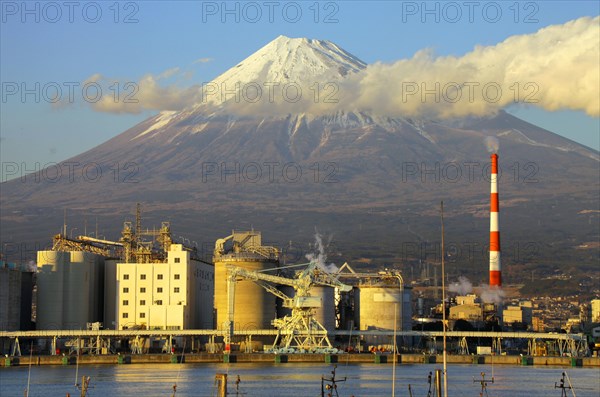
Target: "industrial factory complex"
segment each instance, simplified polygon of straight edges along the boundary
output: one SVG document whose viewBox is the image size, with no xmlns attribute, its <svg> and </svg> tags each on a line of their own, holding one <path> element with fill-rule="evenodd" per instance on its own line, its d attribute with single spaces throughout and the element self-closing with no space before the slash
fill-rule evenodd
<svg viewBox="0 0 600 397">
<path fill-rule="evenodd" d="M 186 350 L 222 354 L 262 352 L 282 354 L 402 351 L 434 353 L 440 349 L 441 331 L 454 339 L 453 350 L 466 355 L 476 349 L 483 354 L 519 348 L 519 340 L 524 340 L 528 354 L 587 355 L 591 350 L 587 338 L 581 334 L 537 334 L 533 304 L 525 301 L 504 306 L 498 302 L 484 302 L 474 294 L 458 294 L 425 309 L 423 296 L 413 293 L 412 285 L 406 285 L 401 273 L 394 270 L 366 273 L 356 272 L 348 263 L 330 269 L 321 250 L 308 255 L 306 263 L 292 264 L 282 263 L 280 248 L 264 245 L 260 231 L 235 231 L 215 241 L 212 261 L 200 259 L 195 248 L 173 240 L 169 222 L 163 222 L 158 229 L 143 229 L 141 209 L 138 203 L 135 223 L 125 222 L 119 239 L 114 241 L 83 236 L 68 237 L 66 223 L 61 234 L 54 235 L 52 249 L 37 252 L 37 273 L 3 262 L 0 271 L 0 333 L 2 354 L 19 355 L 25 338 L 35 340 L 38 351 L 54 355 L 63 352 L 88 352 L 93 354 L 167 352 Z M 501 288 L 500 242 L 498 216 L 497 156 L 492 154 L 490 225 L 490 289 Z M 600 322 L 600 299 L 591 302 L 591 322 Z M 446 327 L 435 328 L 447 317 Z M 522 332 L 514 332 L 518 323 Z"/>
<path fill-rule="evenodd" d="M 81 236 L 68 238 L 66 232 L 55 235 L 52 250 L 38 251 L 36 281 L 36 331 L 75 330 L 99 331 L 103 330 L 156 332 L 165 331 L 205 330 L 194 342 L 214 351 L 229 351 L 239 349 L 241 345 L 253 351 L 285 349 L 289 352 L 337 351 L 329 337 L 338 329 L 393 331 L 410 331 L 412 324 L 411 287 L 405 286 L 401 274 L 392 271 L 369 274 L 356 273 L 347 263 L 336 273 L 328 272 L 318 255 L 308 263 L 284 266 L 280 262 L 280 252 L 277 248 L 263 245 L 261 233 L 257 231 L 234 232 L 230 235 L 216 241 L 213 262 L 201 261 L 193 248 L 172 241 L 169 223 L 163 222 L 158 230 L 142 230 L 139 205 L 135 226 L 125 221 L 119 241 L 111 241 Z M 31 317 L 31 295 L 21 291 L 31 290 L 33 274 L 4 266 L 3 273 L 11 276 L 5 281 L 18 286 L 17 293 L 5 288 L 12 300 L 7 305 L 21 310 L 6 311 L 6 320 L 2 319 L 3 331 L 28 330 L 32 325 L 20 317 Z M 123 343 L 140 351 L 164 347 L 166 341 L 159 337 Z M 47 339 L 42 341 L 41 348 L 54 351 L 70 346 L 68 340 L 59 341 Z M 235 338 L 239 333 L 253 334 L 255 339 Z M 365 343 L 376 343 L 378 338 L 365 336 Z M 171 349 L 178 342 L 170 339 L 167 345 Z M 106 340 L 101 348 L 110 349 L 110 344 Z M 389 336 L 381 341 L 389 345 Z"/>
</svg>

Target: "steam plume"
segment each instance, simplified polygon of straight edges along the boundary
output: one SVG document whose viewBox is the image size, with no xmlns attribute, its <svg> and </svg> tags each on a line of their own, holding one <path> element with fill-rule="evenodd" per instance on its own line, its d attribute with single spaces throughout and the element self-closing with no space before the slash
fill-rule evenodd
<svg viewBox="0 0 600 397">
<path fill-rule="evenodd" d="M 471 282 L 465 277 L 461 276 L 460 278 L 459 276 L 458 282 L 453 283 L 449 285 L 448 291 L 457 293 L 463 296 L 468 294 L 472 292 L 473 290 L 473 286 Z"/>
<path fill-rule="evenodd" d="M 316 252 L 306 254 L 305 257 L 311 262 L 316 262 L 318 267 L 323 270 L 329 273 L 336 273 L 339 269 L 334 263 L 326 264 L 327 257 L 321 234 L 317 232 L 315 235 L 315 246 Z"/>
<path fill-rule="evenodd" d="M 489 153 L 497 153 L 499 149 L 499 142 L 497 138 L 492 136 L 487 136 L 484 141 L 486 148 Z"/>
<path fill-rule="evenodd" d="M 498 304 L 502 303 L 505 296 L 505 292 L 499 287 L 491 287 L 485 284 L 481 284 L 479 288 L 480 288 L 480 294 L 481 300 L 485 303 L 494 303 Z"/>
</svg>

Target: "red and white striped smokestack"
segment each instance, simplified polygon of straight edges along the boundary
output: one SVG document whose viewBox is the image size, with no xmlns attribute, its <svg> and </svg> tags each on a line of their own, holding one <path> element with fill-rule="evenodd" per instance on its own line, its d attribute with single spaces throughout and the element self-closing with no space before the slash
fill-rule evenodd
<svg viewBox="0 0 600 397">
<path fill-rule="evenodd" d="M 490 286 L 495 287 L 499 287 L 502 285 L 501 268 L 499 220 L 498 218 L 499 212 L 498 181 L 498 155 L 495 153 L 491 155 L 491 180 L 490 213 L 490 233 L 489 260 Z"/>
</svg>

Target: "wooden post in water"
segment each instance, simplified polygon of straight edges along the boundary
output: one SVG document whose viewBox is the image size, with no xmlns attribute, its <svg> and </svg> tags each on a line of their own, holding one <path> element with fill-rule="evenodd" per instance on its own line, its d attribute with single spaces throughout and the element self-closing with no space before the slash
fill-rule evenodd
<svg viewBox="0 0 600 397">
<path fill-rule="evenodd" d="M 87 397 L 88 393 L 89 385 L 91 379 L 90 377 L 82 376 L 81 391 L 80 397 Z"/>
<path fill-rule="evenodd" d="M 437 397 L 441 397 L 442 395 L 442 384 L 441 380 L 442 376 L 442 370 L 438 369 L 437 369 L 435 371 L 435 385 L 436 395 Z"/>
<path fill-rule="evenodd" d="M 227 395 L 227 374 L 219 373 L 217 373 L 215 377 L 215 385 L 217 389 L 217 397 L 226 397 Z"/>
</svg>

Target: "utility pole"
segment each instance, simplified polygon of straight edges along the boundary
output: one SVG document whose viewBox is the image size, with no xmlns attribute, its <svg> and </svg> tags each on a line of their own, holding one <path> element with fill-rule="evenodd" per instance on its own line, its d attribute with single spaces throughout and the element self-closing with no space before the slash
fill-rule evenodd
<svg viewBox="0 0 600 397">
<path fill-rule="evenodd" d="M 442 301 L 443 323 L 443 383 L 444 397 L 448 397 L 447 380 L 447 356 L 446 333 L 447 326 L 446 324 L 445 283 L 445 261 L 444 228 L 444 214 L 443 201 L 441 201 L 441 256 L 442 278 Z"/>
</svg>

